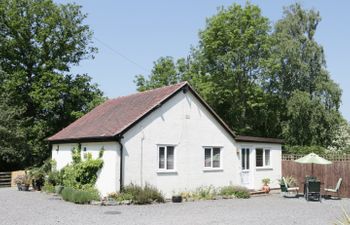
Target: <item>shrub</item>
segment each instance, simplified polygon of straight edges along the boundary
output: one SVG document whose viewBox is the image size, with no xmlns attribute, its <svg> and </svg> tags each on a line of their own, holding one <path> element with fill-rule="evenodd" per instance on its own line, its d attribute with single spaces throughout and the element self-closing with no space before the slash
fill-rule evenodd
<svg viewBox="0 0 350 225">
<path fill-rule="evenodd" d="M 88 186 L 93 187 L 96 182 L 98 176 L 97 174 L 99 170 L 103 167 L 103 161 L 101 157 L 103 156 L 103 150 L 100 151 L 99 158 L 93 159 L 90 153 L 87 154 L 86 160 L 82 160 L 80 154 L 80 148 L 73 148 L 72 153 L 73 163 L 64 167 L 62 170 L 62 181 L 63 185 L 67 187 L 71 187 L 77 189 L 84 189 L 84 186 Z"/>
<path fill-rule="evenodd" d="M 164 196 L 162 194 L 157 188 L 150 185 L 146 185 L 144 188 L 144 192 L 146 196 L 149 196 L 152 201 L 155 201 L 161 203 L 165 202 Z"/>
<path fill-rule="evenodd" d="M 72 202 L 78 204 L 84 204 L 89 203 L 93 200 L 99 200 L 99 196 L 96 195 L 97 192 L 98 194 L 97 190 L 78 190 L 70 187 L 66 187 L 62 190 L 61 194 L 63 199 L 66 201 Z"/>
<path fill-rule="evenodd" d="M 226 187 L 222 187 L 220 190 L 219 194 L 222 196 L 234 196 L 236 190 L 235 186 L 224 186 Z"/>
<path fill-rule="evenodd" d="M 297 184 L 297 179 L 292 176 L 286 176 L 285 179 L 286 182 L 288 187 L 293 187 L 297 186 L 298 182 Z M 283 180 L 282 178 L 280 181 L 281 186 L 282 185 L 286 185 L 285 184 Z"/>
<path fill-rule="evenodd" d="M 262 178 L 262 182 L 265 186 L 266 185 L 270 184 L 271 180 L 270 178 L 264 178 L 263 180 Z"/>
<path fill-rule="evenodd" d="M 17 175 L 15 179 L 14 178 L 14 182 L 18 185 L 20 185 L 24 184 L 25 175 Z"/>
<path fill-rule="evenodd" d="M 196 191 L 192 193 L 192 197 L 195 199 L 206 200 L 210 200 L 215 199 L 215 197 L 217 193 L 216 189 L 212 186 L 208 186 L 208 187 L 203 186 L 196 189 Z"/>
<path fill-rule="evenodd" d="M 133 196 L 129 193 L 119 192 L 121 193 L 112 193 L 107 196 L 110 198 L 112 198 L 118 202 L 127 201 L 125 200 L 130 201 L 134 200 L 133 199 Z"/>
<path fill-rule="evenodd" d="M 126 186 L 122 192 L 123 194 L 127 195 L 132 196 L 132 199 L 133 203 L 138 204 L 149 204 L 153 202 L 157 202 L 161 203 L 165 202 L 164 196 L 162 194 L 159 190 L 154 187 L 150 185 L 146 184 L 147 185 L 143 188 L 137 185 L 131 184 L 127 186 Z"/>
<path fill-rule="evenodd" d="M 48 183 L 53 185 L 54 186 L 59 185 L 63 185 L 63 181 L 62 174 L 63 172 L 55 170 L 48 172 L 46 180 Z"/>
<path fill-rule="evenodd" d="M 287 154 L 297 154 L 304 155 L 308 154 L 312 152 L 318 154 L 318 155 L 322 155 L 325 154 L 327 150 L 324 147 L 320 146 L 285 146 L 285 150 Z"/>
<path fill-rule="evenodd" d="M 237 186 L 236 188 L 235 197 L 238 198 L 245 199 L 250 198 L 250 193 L 248 189 L 244 187 L 241 187 Z"/>
<path fill-rule="evenodd" d="M 44 183 L 45 171 L 40 167 L 36 167 L 31 169 L 30 168 L 28 175 L 29 173 L 29 175 L 34 181 L 39 183 L 42 184 Z"/>
<path fill-rule="evenodd" d="M 188 191 L 184 191 L 180 193 L 180 194 L 184 201 L 190 201 L 188 200 L 193 199 L 193 195 L 192 192 Z"/>
<path fill-rule="evenodd" d="M 63 199 L 63 200 L 68 201 L 74 202 L 73 201 L 73 192 L 75 192 L 75 190 L 74 189 L 69 187 L 66 187 L 62 190 L 61 195 Z"/>
<path fill-rule="evenodd" d="M 343 207 L 342 210 L 343 210 L 343 214 L 342 218 L 338 219 L 336 224 L 346 225 L 350 225 L 350 216 Z"/>
<path fill-rule="evenodd" d="M 47 182 L 45 182 L 43 188 L 42 186 L 42 191 L 46 192 L 47 193 L 55 193 L 55 189 L 54 185 L 51 184 Z"/>
<path fill-rule="evenodd" d="M 250 198 L 250 193 L 248 189 L 244 187 L 238 186 L 226 186 L 221 188 L 219 194 L 223 196 L 233 196 L 237 198 Z"/>
</svg>

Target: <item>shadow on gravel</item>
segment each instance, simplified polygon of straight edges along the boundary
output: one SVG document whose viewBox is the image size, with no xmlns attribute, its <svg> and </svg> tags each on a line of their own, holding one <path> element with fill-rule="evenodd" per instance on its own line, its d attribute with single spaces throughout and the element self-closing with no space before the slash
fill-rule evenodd
<svg viewBox="0 0 350 225">
<path fill-rule="evenodd" d="M 122 213 L 119 211 L 105 211 L 104 214 L 109 215 L 118 215 Z"/>
<path fill-rule="evenodd" d="M 61 200 L 61 198 L 59 197 L 49 197 L 48 200 Z"/>
</svg>

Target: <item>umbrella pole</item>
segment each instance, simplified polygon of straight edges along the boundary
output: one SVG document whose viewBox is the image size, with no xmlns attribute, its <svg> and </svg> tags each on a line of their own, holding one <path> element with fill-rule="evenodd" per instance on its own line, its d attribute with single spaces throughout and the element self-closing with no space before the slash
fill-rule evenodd
<svg viewBox="0 0 350 225">
<path fill-rule="evenodd" d="M 312 171 L 311 175 L 313 176 L 313 171 L 314 163 L 312 163 Z"/>
</svg>

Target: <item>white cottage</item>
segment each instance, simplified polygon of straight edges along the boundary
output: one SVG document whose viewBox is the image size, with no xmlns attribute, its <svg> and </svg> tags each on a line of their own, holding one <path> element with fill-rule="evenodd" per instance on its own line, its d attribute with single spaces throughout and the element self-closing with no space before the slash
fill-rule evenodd
<svg viewBox="0 0 350 225">
<path fill-rule="evenodd" d="M 71 151 L 74 146 L 81 145 L 82 152 L 90 152 L 96 158 L 101 148 L 105 150 L 103 155 L 104 165 L 98 177 L 96 186 L 103 196 L 109 193 L 118 191 L 123 186 L 131 183 L 141 185 L 150 184 L 155 186 L 169 197 L 172 193 L 187 190 L 193 190 L 197 187 L 211 185 L 217 187 L 229 185 L 241 185 L 251 189 L 260 189 L 262 185 L 261 180 L 266 177 L 270 178 L 272 182 L 270 186 L 274 188 L 278 187 L 277 179 L 281 178 L 281 139 L 244 136 L 236 135 L 186 82 L 114 99 L 107 101 L 48 139 L 52 147 L 52 159 L 56 160 L 58 169 L 62 168 L 71 161 Z"/>
</svg>

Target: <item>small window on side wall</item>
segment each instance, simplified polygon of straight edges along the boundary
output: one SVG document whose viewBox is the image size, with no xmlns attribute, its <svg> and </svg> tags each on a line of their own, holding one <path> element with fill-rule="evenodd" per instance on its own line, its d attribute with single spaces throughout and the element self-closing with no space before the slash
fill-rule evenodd
<svg viewBox="0 0 350 225">
<path fill-rule="evenodd" d="M 158 169 L 161 170 L 174 170 L 175 168 L 175 159 L 174 154 L 175 156 L 175 150 L 174 146 L 168 146 L 164 145 L 166 146 L 158 146 Z"/>
<path fill-rule="evenodd" d="M 204 167 L 207 168 L 220 168 L 221 166 L 221 149 L 218 147 L 205 147 L 204 150 Z"/>
<path fill-rule="evenodd" d="M 257 148 L 256 151 L 256 167 L 269 167 L 270 165 L 270 149 Z"/>
</svg>

